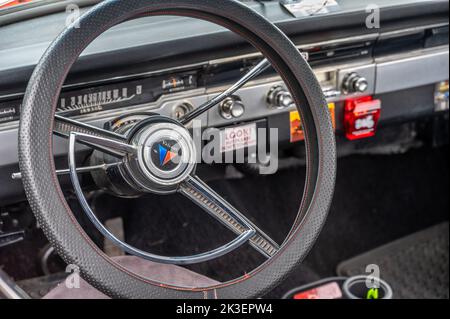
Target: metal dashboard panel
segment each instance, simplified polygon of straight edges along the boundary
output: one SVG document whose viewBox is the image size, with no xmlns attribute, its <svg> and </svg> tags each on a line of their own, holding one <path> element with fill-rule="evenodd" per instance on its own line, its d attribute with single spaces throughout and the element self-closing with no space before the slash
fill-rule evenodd
<svg viewBox="0 0 450 319">
<path fill-rule="evenodd" d="M 267 92 L 275 85 L 285 85 L 282 81 L 279 80 L 261 84 L 251 85 L 243 88 L 238 91 L 239 96 L 245 106 L 245 112 L 243 116 L 235 120 L 237 122 L 243 122 L 289 111 L 289 109 L 274 109 L 270 108 L 266 101 Z M 208 113 L 208 125 L 211 127 L 217 127 L 229 125 L 233 122 L 233 120 L 226 120 L 220 115 L 219 108 L 217 107 L 212 109 Z M 208 98 L 212 98 L 216 95 L 211 93 Z M 291 110 L 296 109 L 293 106 Z"/>
<path fill-rule="evenodd" d="M 369 85 L 367 90 L 364 94 L 377 94 L 397 91 L 429 84 L 448 79 L 449 66 L 448 61 L 449 54 L 448 47 L 436 49 L 425 54 L 418 52 L 413 56 L 395 56 L 379 61 L 368 61 L 364 64 L 344 65 L 337 65 L 329 69 L 336 73 L 334 88 L 337 92 L 341 87 L 343 79 L 347 73 L 356 72 L 368 80 Z M 204 114 L 202 119 L 202 126 L 217 127 L 263 118 L 268 116 L 290 111 L 291 109 L 271 109 L 266 101 L 267 92 L 275 85 L 283 84 L 279 77 L 251 82 L 237 93 L 246 107 L 245 114 L 240 118 L 232 120 L 226 120 L 221 116 L 217 107 Z M 126 113 L 148 111 L 170 116 L 177 105 L 186 101 L 197 107 L 220 92 L 221 87 L 207 91 L 200 89 L 178 93 L 163 97 L 159 101 L 149 104 L 140 105 L 83 116 L 82 120 L 90 124 L 100 126 L 109 120 Z M 0 131 L 0 167 L 17 163 L 17 123 L 7 129 Z M 67 151 L 67 142 L 55 137 L 54 147 L 55 155 L 64 155 Z M 329 99 L 329 101 L 340 101 L 346 98 L 358 96 L 362 94 L 343 95 L 343 94 Z"/>
<path fill-rule="evenodd" d="M 142 106 L 119 109 L 113 112 L 106 112 L 103 114 L 96 113 L 88 117 L 83 117 L 82 121 L 89 124 L 99 127 L 102 127 L 106 122 L 126 113 L 137 112 L 151 112 L 161 114 L 161 115 L 172 116 L 175 107 L 186 100 L 195 105 L 200 105 L 206 101 L 206 95 L 197 95 L 177 94 L 169 99 L 160 101 L 156 104 L 140 105 Z M 18 131 L 17 126 L 6 131 L 0 131 L 0 167 L 12 164 L 16 164 L 18 161 Z M 67 140 L 55 136 L 53 146 L 55 156 L 62 155 L 66 155 L 68 150 L 68 144 Z M 206 114 L 199 118 L 203 127 L 207 125 L 207 117 Z M 84 146 L 80 146 L 80 149 L 85 148 Z"/>
<path fill-rule="evenodd" d="M 447 48 L 437 52 L 431 52 L 427 54 L 413 56 L 387 61 L 381 60 L 377 61 L 376 94 L 386 93 L 429 84 L 449 79 L 449 52 Z"/>
</svg>

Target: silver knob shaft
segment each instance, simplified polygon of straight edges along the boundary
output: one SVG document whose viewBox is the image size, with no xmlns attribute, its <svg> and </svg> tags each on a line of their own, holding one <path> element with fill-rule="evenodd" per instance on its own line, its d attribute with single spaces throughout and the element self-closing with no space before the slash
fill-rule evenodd
<svg viewBox="0 0 450 319">
<path fill-rule="evenodd" d="M 345 77 L 342 85 L 342 89 L 345 94 L 354 93 L 364 93 L 368 88 L 369 84 L 366 78 L 363 77 L 354 72 L 352 72 Z"/>
<path fill-rule="evenodd" d="M 361 77 L 355 81 L 353 85 L 355 92 L 360 92 L 362 93 L 366 91 L 368 87 L 368 81 L 363 77 Z"/>
<path fill-rule="evenodd" d="M 245 112 L 245 107 L 242 101 L 237 97 L 230 97 L 226 99 L 220 104 L 220 114 L 223 118 L 228 119 L 236 119 L 241 117 Z"/>
<path fill-rule="evenodd" d="M 282 109 L 294 106 L 295 104 L 292 95 L 285 89 L 282 86 L 279 85 L 272 87 L 267 96 L 267 102 L 268 104 L 271 108 Z"/>
</svg>

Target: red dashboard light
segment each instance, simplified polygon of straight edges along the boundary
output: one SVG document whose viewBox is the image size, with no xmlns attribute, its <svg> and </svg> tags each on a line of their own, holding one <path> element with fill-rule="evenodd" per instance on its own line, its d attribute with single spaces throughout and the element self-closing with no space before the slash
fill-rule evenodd
<svg viewBox="0 0 450 319">
<path fill-rule="evenodd" d="M 344 120 L 344 124 L 346 136 L 349 140 L 353 140 L 371 137 L 375 135 L 381 112 L 381 101 L 377 99 L 375 101 L 372 96 L 363 97 L 354 99 L 349 99 L 345 101 Z"/>
</svg>

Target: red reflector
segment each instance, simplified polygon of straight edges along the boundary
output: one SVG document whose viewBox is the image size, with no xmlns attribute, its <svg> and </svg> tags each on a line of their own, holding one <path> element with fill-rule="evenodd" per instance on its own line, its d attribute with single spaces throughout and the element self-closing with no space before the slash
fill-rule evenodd
<svg viewBox="0 0 450 319">
<path fill-rule="evenodd" d="M 332 282 L 303 292 L 300 292 L 294 295 L 293 299 L 339 299 L 343 297 L 342 292 L 339 286 L 336 282 Z"/>
<path fill-rule="evenodd" d="M 344 125 L 346 133 L 346 137 L 351 140 L 353 140 L 370 137 L 375 135 L 381 111 L 381 100 L 375 100 L 370 96 L 365 97 L 354 99 L 349 99 L 345 101 L 344 120 Z"/>
</svg>

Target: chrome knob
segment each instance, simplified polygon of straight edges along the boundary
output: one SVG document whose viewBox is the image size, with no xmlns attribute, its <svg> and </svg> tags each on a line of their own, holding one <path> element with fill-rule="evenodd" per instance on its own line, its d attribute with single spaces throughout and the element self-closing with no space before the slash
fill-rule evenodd
<svg viewBox="0 0 450 319">
<path fill-rule="evenodd" d="M 345 94 L 354 93 L 363 93 L 368 89 L 369 85 L 367 79 L 361 76 L 354 72 L 352 72 L 345 77 L 343 82 L 342 85 L 342 89 Z"/>
<path fill-rule="evenodd" d="M 355 92 L 360 92 L 362 93 L 366 91 L 368 87 L 368 81 L 363 77 L 361 77 L 355 81 L 353 85 Z"/>
<path fill-rule="evenodd" d="M 178 120 L 182 119 L 183 117 L 194 109 L 194 106 L 189 102 L 183 102 L 177 105 L 176 105 L 173 111 L 173 117 Z"/>
<path fill-rule="evenodd" d="M 245 107 L 243 103 L 239 97 L 230 97 L 224 100 L 220 105 L 220 114 L 223 118 L 227 119 L 240 118 L 245 112 Z"/>
<path fill-rule="evenodd" d="M 267 96 L 267 102 L 268 104 L 271 108 L 282 109 L 294 106 L 294 101 L 292 95 L 285 89 L 281 86 L 277 85 L 277 86 L 272 87 Z"/>
</svg>

